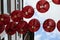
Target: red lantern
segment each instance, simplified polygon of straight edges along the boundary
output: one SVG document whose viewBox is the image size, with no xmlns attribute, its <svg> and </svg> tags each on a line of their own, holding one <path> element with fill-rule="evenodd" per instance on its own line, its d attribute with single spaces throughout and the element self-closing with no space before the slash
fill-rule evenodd
<svg viewBox="0 0 60 40">
<path fill-rule="evenodd" d="M 17 24 L 17 29 L 18 33 L 23 34 L 25 34 L 27 31 L 29 26 L 28 26 L 27 22 L 23 21 L 21 22 L 19 22 L 18 26 Z"/>
<path fill-rule="evenodd" d="M 8 23 L 5 29 L 6 33 L 9 35 L 14 35 L 12 34 L 16 33 L 16 27 L 17 29 L 16 24 L 15 22 L 11 22 L 9 23 Z"/>
<path fill-rule="evenodd" d="M 23 8 L 22 13 L 23 11 L 23 16 L 26 18 L 31 18 L 32 17 L 34 13 L 34 9 L 30 6 L 27 6 Z"/>
<path fill-rule="evenodd" d="M 54 20 L 52 19 L 48 19 L 44 21 L 43 26 L 44 30 L 47 32 L 52 32 L 55 28 L 56 24 Z"/>
<path fill-rule="evenodd" d="M 6 14 L 1 14 L 0 17 L 0 22 L 4 22 L 2 23 L 7 24 L 10 22 L 10 16 Z"/>
<path fill-rule="evenodd" d="M 60 0 L 52 0 L 52 2 L 59 5 L 60 4 Z"/>
<path fill-rule="evenodd" d="M 5 26 L 1 21 L 0 23 L 0 34 L 4 31 L 5 27 Z"/>
<path fill-rule="evenodd" d="M 36 32 L 40 27 L 40 22 L 36 19 L 32 19 L 31 21 L 30 19 L 29 26 L 30 26 L 29 29 L 31 32 Z"/>
<path fill-rule="evenodd" d="M 50 6 L 48 2 L 47 1 L 43 1 L 42 3 L 42 1 L 38 1 L 37 5 L 36 3 L 36 8 L 39 12 L 44 13 L 48 11 Z"/>
<path fill-rule="evenodd" d="M 60 33 L 60 19 L 57 24 L 57 28 Z"/>
<path fill-rule="evenodd" d="M 14 22 L 18 22 L 23 20 L 23 14 L 22 16 L 23 12 L 19 10 L 16 10 L 11 13 L 11 17 Z"/>
</svg>

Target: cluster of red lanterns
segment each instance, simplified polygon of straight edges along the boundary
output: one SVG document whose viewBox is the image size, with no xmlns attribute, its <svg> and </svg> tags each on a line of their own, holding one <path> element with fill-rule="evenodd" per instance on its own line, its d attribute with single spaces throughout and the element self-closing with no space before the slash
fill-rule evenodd
<svg viewBox="0 0 60 40">
<path fill-rule="evenodd" d="M 9 14 L 11 15 L 5 14 L 0 14 L 0 35 L 4 30 L 5 28 L 5 32 L 9 35 L 12 35 L 16 33 L 16 31 L 21 34 L 24 34 L 28 31 L 34 32 L 38 30 L 40 26 L 40 24 L 38 20 L 36 19 L 29 20 L 31 21 L 28 23 L 26 21 L 25 22 L 23 18 L 27 18 L 27 19 L 32 17 L 34 14 L 34 10 L 31 6 L 27 6 L 22 9 L 24 10 L 16 10 L 11 13 Z"/>
<path fill-rule="evenodd" d="M 5 31 L 8 35 L 12 35 L 16 33 L 16 31 L 21 34 L 25 34 L 27 31 L 35 32 L 38 31 L 39 28 L 39 29 L 41 24 L 40 23 L 39 20 L 35 19 L 30 20 L 28 24 L 26 21 L 23 20 L 23 15 L 20 15 L 23 14 L 22 11 L 16 10 L 12 12 L 11 15 L 7 15 L 7 14 L 0 14 L 0 34 L 4 31 L 5 28 Z M 52 32 L 55 29 L 56 25 L 55 21 L 53 19 L 48 19 L 44 21 L 44 23 L 43 23 L 43 28 L 46 32 Z M 60 20 L 57 22 L 57 29 L 60 31 Z M 11 22 L 10 20 L 12 20 Z M 21 13 L 21 14 L 20 14 Z M 30 14 L 29 14 L 30 15 Z M 30 17 L 29 17 L 30 18 Z"/>
<path fill-rule="evenodd" d="M 23 18 L 27 18 L 27 19 L 31 18 L 34 14 L 34 10 L 33 7 L 29 6 L 24 7 L 22 10 L 16 10 L 11 13 L 9 14 L 11 15 L 5 14 L 0 14 L 0 35 L 4 30 L 5 28 L 5 32 L 9 35 L 14 35 L 12 34 L 16 33 L 16 31 L 21 34 L 24 34 L 28 31 L 35 32 L 40 28 L 40 24 L 39 20 L 35 19 L 30 20 L 28 24 L 26 21 L 25 22 Z M 51 32 L 55 29 L 56 25 L 55 21 L 52 19 L 48 19 L 44 21 L 43 26 L 44 30 L 47 32 Z M 50 6 L 48 2 L 45 0 L 41 0 L 40 2 L 39 0 L 36 6 L 37 10 L 42 13 L 47 12 Z M 54 0 L 52 1 L 56 4 L 60 4 L 60 1 L 58 0 Z M 57 24 L 57 27 L 60 32 L 60 19 Z M 12 21 L 11 22 L 11 20 L 12 20 Z"/>
</svg>

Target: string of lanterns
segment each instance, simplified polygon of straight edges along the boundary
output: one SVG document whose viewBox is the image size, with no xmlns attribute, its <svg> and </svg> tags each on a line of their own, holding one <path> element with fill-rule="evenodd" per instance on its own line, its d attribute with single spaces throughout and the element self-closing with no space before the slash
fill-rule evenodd
<svg viewBox="0 0 60 40">
<path fill-rule="evenodd" d="M 5 14 L 0 14 L 0 35 L 5 29 L 5 31 L 8 35 L 12 35 L 16 33 L 16 31 L 21 34 L 24 34 L 28 31 L 35 32 L 39 30 L 37 29 L 39 29 L 41 24 L 40 23 L 38 19 L 33 19 L 29 21 L 29 23 L 26 22 L 26 20 L 25 22 L 23 18 L 29 19 L 30 18 L 34 15 L 34 11 L 33 7 L 29 6 L 25 6 L 22 10 L 23 11 L 19 10 L 16 10 L 11 13 L 9 14 L 11 15 Z M 38 1 L 36 5 L 36 8 L 39 12 L 44 13 L 48 11 L 50 6 L 48 2 L 45 0 L 40 0 L 42 1 Z M 51 32 L 55 29 L 56 25 L 55 21 L 52 19 L 48 19 L 44 21 L 43 26 L 43 27 L 46 32 Z M 57 23 L 57 27 L 60 32 L 60 19 Z M 56 4 L 60 4 L 60 1 L 58 0 L 54 0 L 52 1 Z"/>
<path fill-rule="evenodd" d="M 37 29 L 39 29 L 41 24 L 40 24 L 39 20 L 35 19 L 30 20 L 30 22 L 28 24 L 27 22 L 23 20 L 23 16 L 20 15 L 20 12 L 22 15 L 22 12 L 18 10 L 16 10 L 12 12 L 11 15 L 4 14 L 0 14 L 0 35 L 4 30 L 5 28 L 6 33 L 10 35 L 14 35 L 12 34 L 16 33 L 16 31 L 21 34 L 24 34 L 28 31 L 35 32 L 39 30 Z M 52 19 L 48 19 L 44 21 L 43 26 L 44 30 L 47 32 L 51 32 L 55 29 L 56 25 L 55 21 Z M 60 32 L 60 21 L 58 21 L 57 26 L 57 27 Z M 9 21 L 12 20 L 14 21 Z M 30 14 L 29 13 L 29 15 L 30 15 Z M 17 17 L 17 15 L 18 15 L 18 16 Z M 17 22 L 19 23 L 16 23 Z"/>
</svg>

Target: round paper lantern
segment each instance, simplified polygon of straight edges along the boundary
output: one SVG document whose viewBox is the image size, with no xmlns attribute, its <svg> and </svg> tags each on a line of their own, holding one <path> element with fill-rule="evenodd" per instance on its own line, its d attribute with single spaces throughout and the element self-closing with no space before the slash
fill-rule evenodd
<svg viewBox="0 0 60 40">
<path fill-rule="evenodd" d="M 36 19 L 32 19 L 31 21 L 30 19 L 29 26 L 31 27 L 28 27 L 31 32 L 35 32 L 38 31 L 39 27 L 40 29 L 40 22 Z"/>
<path fill-rule="evenodd" d="M 16 24 L 15 22 L 11 22 L 7 24 L 5 30 L 8 35 L 12 35 L 16 33 L 16 27 L 17 29 Z"/>
<path fill-rule="evenodd" d="M 23 13 L 23 17 L 27 18 L 31 18 L 33 16 L 34 12 L 34 11 L 33 7 L 29 6 L 25 6 L 22 11 Z"/>
<path fill-rule="evenodd" d="M 19 22 L 17 26 L 17 29 L 18 33 L 23 34 L 25 34 L 27 31 L 29 26 L 28 25 L 26 21 L 21 21 L 23 22 Z"/>
<path fill-rule="evenodd" d="M 4 22 L 2 23 L 7 24 L 10 22 L 10 16 L 6 14 L 0 14 L 0 22 Z"/>
<path fill-rule="evenodd" d="M 41 13 L 44 13 L 48 11 L 50 7 L 50 5 L 47 1 L 41 2 L 43 1 L 38 1 L 36 5 L 36 9 Z"/>
<path fill-rule="evenodd" d="M 52 19 L 48 19 L 44 21 L 43 25 L 43 29 L 47 32 L 51 32 L 55 29 L 56 25 L 55 21 Z"/>
<path fill-rule="evenodd" d="M 5 26 L 1 21 L 0 23 L 0 34 L 4 31 L 5 27 Z"/>
<path fill-rule="evenodd" d="M 11 13 L 11 17 L 14 22 L 18 22 L 23 20 L 23 14 L 22 16 L 23 12 L 19 10 L 16 10 Z"/>
<path fill-rule="evenodd" d="M 60 19 L 57 23 L 57 28 L 60 33 Z"/>
<path fill-rule="evenodd" d="M 51 1 L 55 4 L 59 4 L 58 5 L 60 4 L 60 0 L 53 0 Z"/>
</svg>

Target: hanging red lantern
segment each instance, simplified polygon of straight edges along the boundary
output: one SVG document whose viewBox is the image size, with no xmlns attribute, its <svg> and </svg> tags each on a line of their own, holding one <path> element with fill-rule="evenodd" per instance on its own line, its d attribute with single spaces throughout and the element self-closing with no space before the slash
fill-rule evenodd
<svg viewBox="0 0 60 40">
<path fill-rule="evenodd" d="M 27 6 L 23 8 L 22 13 L 23 11 L 23 16 L 26 18 L 31 18 L 32 17 L 34 13 L 34 9 L 30 6 Z"/>
<path fill-rule="evenodd" d="M 23 12 L 19 10 L 16 10 L 11 13 L 11 17 L 14 22 L 18 22 L 23 20 L 23 14 L 22 16 Z"/>
<path fill-rule="evenodd" d="M 23 22 L 19 22 L 17 26 L 17 29 L 18 33 L 23 34 L 25 34 L 27 31 L 29 26 L 28 25 L 26 21 L 21 21 Z"/>
<path fill-rule="evenodd" d="M 0 23 L 0 34 L 4 31 L 5 27 L 5 26 L 1 21 Z"/>
<path fill-rule="evenodd" d="M 54 20 L 52 19 L 48 19 L 44 21 L 43 26 L 44 30 L 47 32 L 52 32 L 55 28 L 56 24 Z"/>
<path fill-rule="evenodd" d="M 39 12 L 44 13 L 48 11 L 50 7 L 49 3 L 47 1 L 41 0 L 42 1 L 38 1 L 36 5 L 36 8 Z"/>
<path fill-rule="evenodd" d="M 60 19 L 57 23 L 57 28 L 60 33 Z"/>
<path fill-rule="evenodd" d="M 52 2 L 59 5 L 60 4 L 60 0 L 52 0 Z"/>
<path fill-rule="evenodd" d="M 6 14 L 1 14 L 0 17 L 0 22 L 4 22 L 2 23 L 7 24 L 10 22 L 10 16 Z"/>
<path fill-rule="evenodd" d="M 12 35 L 16 33 L 16 27 L 17 29 L 16 24 L 15 22 L 11 22 L 7 24 L 5 30 L 8 35 Z"/>
<path fill-rule="evenodd" d="M 36 32 L 40 27 L 40 22 L 36 19 L 32 19 L 31 21 L 30 19 L 29 26 L 30 26 L 29 29 L 31 32 Z"/>
</svg>

